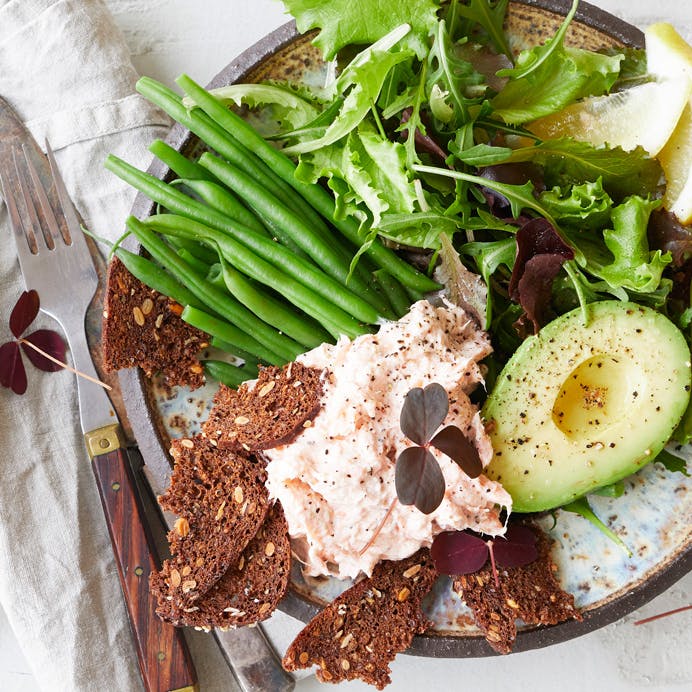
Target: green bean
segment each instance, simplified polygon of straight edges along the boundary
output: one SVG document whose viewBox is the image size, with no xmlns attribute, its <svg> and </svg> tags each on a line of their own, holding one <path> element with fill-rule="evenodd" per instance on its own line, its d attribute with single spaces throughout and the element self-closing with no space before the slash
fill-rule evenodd
<svg viewBox="0 0 692 692">
<path fill-rule="evenodd" d="M 367 303 L 350 294 L 332 279 L 292 255 L 286 248 L 259 237 L 251 238 L 260 251 L 273 258 L 276 265 L 264 258 L 230 236 L 187 218 L 168 214 L 149 217 L 145 223 L 167 235 L 175 235 L 204 241 L 217 247 L 226 260 L 245 274 L 258 281 L 273 288 L 302 310 L 322 323 L 321 316 L 326 315 L 331 323 L 339 324 L 340 332 L 350 336 L 356 336 L 367 331 L 353 316 L 334 303 L 344 298 L 351 307 L 365 306 L 374 323 L 378 316 Z M 284 270 L 280 269 L 283 255 L 287 255 Z M 288 273 L 289 269 L 299 275 L 299 279 Z M 338 289 L 327 286 L 332 281 Z M 372 320 L 362 318 L 368 323 Z"/>
<path fill-rule="evenodd" d="M 335 202 L 329 193 L 318 184 L 304 184 L 295 177 L 295 165 L 286 155 L 273 147 L 250 125 L 186 75 L 181 75 L 176 81 L 199 106 L 230 135 L 247 149 L 252 151 L 261 159 L 278 175 L 301 195 L 325 218 L 332 223 L 353 243 L 359 247 L 362 243 L 357 222 L 351 216 L 339 220 L 335 215 Z M 404 284 L 418 291 L 426 292 L 439 289 L 439 285 L 410 265 L 376 240 L 366 251 L 380 267 L 385 269 Z"/>
<path fill-rule="evenodd" d="M 179 191 L 172 186 L 149 174 L 142 171 L 113 155 L 108 155 L 105 161 L 105 167 L 123 180 L 142 192 L 167 209 L 180 215 L 199 220 L 215 228 L 225 229 L 228 225 L 230 220 L 226 215 Z M 268 232 L 263 228 L 265 236 L 269 238 Z"/>
<path fill-rule="evenodd" d="M 235 348 L 248 352 L 267 363 L 275 365 L 283 365 L 286 361 L 269 349 L 264 347 L 261 343 L 240 329 L 201 310 L 187 305 L 181 315 L 183 321 L 212 336 L 218 336 Z"/>
<path fill-rule="evenodd" d="M 210 345 L 215 348 L 242 360 L 245 364 L 256 368 L 258 364 L 258 359 L 253 355 L 217 337 L 212 337 L 210 341 Z"/>
<path fill-rule="evenodd" d="M 206 374 L 213 379 L 232 388 L 236 388 L 244 382 L 257 378 L 257 373 L 248 372 L 244 367 L 239 367 L 223 361 L 210 359 L 203 361 Z"/>
<path fill-rule="evenodd" d="M 230 190 L 217 183 L 204 180 L 196 180 L 180 179 L 182 183 L 200 197 L 202 201 L 212 208 L 258 232 L 266 234 L 264 226 L 254 213 L 247 208 Z"/>
<path fill-rule="evenodd" d="M 114 252 L 131 274 L 148 287 L 168 297 L 181 305 L 192 305 L 199 308 L 205 306 L 198 298 L 161 267 L 145 257 L 129 251 L 121 247 L 117 247 Z"/>
<path fill-rule="evenodd" d="M 410 307 L 410 300 L 404 288 L 384 269 L 379 269 L 374 272 L 374 277 L 387 296 L 397 316 L 401 317 L 407 313 Z"/>
<path fill-rule="evenodd" d="M 166 165 L 180 178 L 191 180 L 208 180 L 212 182 L 217 182 L 212 174 L 195 162 L 184 156 L 165 142 L 159 139 L 150 144 L 149 151 L 153 154 Z"/>
<path fill-rule="evenodd" d="M 243 274 L 232 267 L 222 258 L 220 263 L 212 267 L 212 272 L 218 267 L 223 282 L 228 291 L 241 303 L 266 322 L 272 325 L 309 349 L 315 348 L 324 342 L 330 340 L 329 334 L 317 323 L 305 315 L 299 315 L 282 302 L 258 290 Z"/>
<path fill-rule="evenodd" d="M 209 265 L 196 257 L 185 248 L 177 249 L 178 256 L 200 275 L 205 276 L 209 270 Z"/>
<path fill-rule="evenodd" d="M 302 250 L 306 252 L 328 275 L 362 295 L 373 292 L 371 287 L 354 274 L 349 278 L 348 265 L 336 249 L 307 225 L 290 209 L 275 198 L 241 170 L 205 152 L 200 158 L 199 163 L 210 171 L 238 194 L 253 208 L 264 216 L 271 219 L 276 227 L 282 228 Z"/>
<path fill-rule="evenodd" d="M 151 231 L 149 227 L 134 217 L 129 217 L 126 223 L 141 243 L 153 257 L 183 281 L 189 290 L 212 310 L 237 326 L 247 334 L 253 334 L 261 342 L 282 362 L 293 360 L 303 349 L 294 341 L 278 332 L 258 318 L 229 295 L 223 293 L 197 274 L 179 258 L 176 253 Z"/>
<path fill-rule="evenodd" d="M 185 249 L 193 256 L 210 266 L 217 261 L 218 257 L 217 254 L 206 246 L 196 242 L 176 237 L 171 237 L 168 242 L 177 250 Z"/>
</svg>

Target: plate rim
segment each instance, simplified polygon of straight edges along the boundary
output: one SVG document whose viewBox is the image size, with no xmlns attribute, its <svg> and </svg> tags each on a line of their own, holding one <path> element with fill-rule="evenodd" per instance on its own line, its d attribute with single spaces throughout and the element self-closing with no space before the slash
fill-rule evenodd
<svg viewBox="0 0 692 692">
<path fill-rule="evenodd" d="M 582 611 L 583 621 L 572 620 L 548 626 L 540 626 L 519 630 L 512 651 L 516 653 L 550 646 L 588 634 L 622 618 L 662 593 L 692 570 L 692 543 L 688 542 L 669 560 L 667 565 L 626 592 L 614 595 L 606 604 Z M 158 435 L 158 427 L 149 404 L 144 373 L 138 368 L 118 371 L 126 411 L 138 446 L 146 465 L 171 470 L 167 449 Z M 244 79 L 263 61 L 301 36 L 293 19 L 266 35 L 241 53 L 213 77 L 206 88 L 215 88 Z M 438 658 L 473 658 L 499 655 L 487 643 L 482 635 L 461 636 L 426 634 L 415 636 L 406 654 Z M 644 47 L 644 35 L 642 31 L 625 21 L 587 2 L 580 2 L 574 21 L 599 31 L 628 46 Z M 321 609 L 290 589 L 278 607 L 285 613 L 307 623 Z M 571 0 L 511 0 L 516 3 L 565 16 L 571 6 Z M 165 139 L 168 144 L 177 149 L 183 148 L 194 135 L 176 122 Z M 141 193 L 137 193 L 131 210 L 131 214 L 141 219 L 151 215 L 155 205 Z M 171 171 L 155 157 L 146 172 L 163 180 Z M 129 237 L 123 245 L 134 252 L 140 248 L 135 239 Z"/>
</svg>

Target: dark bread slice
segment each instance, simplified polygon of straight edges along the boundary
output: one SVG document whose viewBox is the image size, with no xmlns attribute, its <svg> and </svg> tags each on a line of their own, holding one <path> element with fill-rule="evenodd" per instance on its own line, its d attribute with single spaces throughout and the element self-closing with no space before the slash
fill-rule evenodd
<svg viewBox="0 0 692 692">
<path fill-rule="evenodd" d="M 258 532 L 243 551 L 238 562 L 229 568 L 214 586 L 197 600 L 190 608 L 181 609 L 175 606 L 172 600 L 160 601 L 156 612 L 163 619 L 177 626 L 190 626 L 202 629 L 219 628 L 224 629 L 250 625 L 266 619 L 271 615 L 287 590 L 290 574 L 291 554 L 287 523 L 281 505 L 277 502 L 271 508 Z"/>
<path fill-rule="evenodd" d="M 203 368 L 196 357 L 197 352 L 208 346 L 208 336 L 180 319 L 181 306 L 143 284 L 128 271 L 116 256 L 109 264 L 102 330 L 102 346 L 104 367 L 108 371 L 139 366 L 148 377 L 157 372 L 163 372 L 168 385 L 185 385 L 196 388 L 204 384 Z"/>
<path fill-rule="evenodd" d="M 316 675 L 321 681 L 335 683 L 345 680 L 360 679 L 381 689 L 391 682 L 389 664 L 397 654 L 408 648 L 415 634 L 424 632 L 431 624 L 421 610 L 421 601 L 430 590 L 437 576 L 429 551 L 422 549 L 409 558 L 399 561 L 383 561 L 376 566 L 371 577 L 360 581 L 332 602 L 303 629 L 289 647 L 283 659 L 283 667 L 289 671 L 317 665 Z"/>
<path fill-rule="evenodd" d="M 236 390 L 222 385 L 215 396 L 214 405 L 203 427 L 203 434 L 221 449 L 243 449 L 247 451 L 259 451 L 290 442 L 318 414 L 322 393 L 322 371 L 293 362 L 283 367 L 272 366 L 260 369 L 259 377 L 255 382 L 243 384 Z"/>
<path fill-rule="evenodd" d="M 557 568 L 551 557 L 552 540 L 536 526 L 529 527 L 537 533 L 538 558 L 525 566 L 502 569 L 499 574 L 499 586 L 496 585 L 491 566 L 487 565 L 476 573 L 455 577 L 454 589 L 464 600 L 473 612 L 475 621 L 491 647 L 497 652 L 505 654 L 510 652 L 517 636 L 516 620 L 521 619 L 527 624 L 552 625 L 571 618 L 582 621 L 581 613 L 574 607 L 574 596 L 562 590 L 555 576 Z"/>
<path fill-rule="evenodd" d="M 186 438 L 174 440 L 171 449 L 175 464 L 169 489 L 158 501 L 164 509 L 179 515 L 174 528 L 168 535 L 172 557 L 164 562 L 161 572 L 151 578 L 152 588 L 161 601 L 170 598 L 171 606 L 180 609 L 191 607 L 194 601 L 209 590 L 231 566 L 237 564 L 241 554 L 263 523 L 269 507 L 269 497 L 265 486 L 266 474 L 264 464 L 249 455 L 220 450 L 199 435 L 191 439 Z"/>
</svg>

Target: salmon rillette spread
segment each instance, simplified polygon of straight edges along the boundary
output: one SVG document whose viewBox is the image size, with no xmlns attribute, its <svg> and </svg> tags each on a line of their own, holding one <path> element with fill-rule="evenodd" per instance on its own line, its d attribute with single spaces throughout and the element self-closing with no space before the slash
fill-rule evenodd
<svg viewBox="0 0 692 692">
<path fill-rule="evenodd" d="M 490 461 L 493 450 L 477 409 L 468 396 L 483 380 L 479 362 L 492 351 L 489 340 L 462 308 L 446 303 L 436 306 L 424 300 L 415 303 L 408 314 L 398 321 L 384 323 L 376 334 L 361 336 L 353 340 L 343 337 L 334 345 L 325 344 L 298 357 L 298 363 L 324 371 L 321 408 L 311 425 L 290 443 L 266 451 L 269 494 L 283 503 L 295 552 L 308 576 L 331 575 L 340 578 L 354 578 L 363 573 L 369 576 L 379 560 L 400 560 L 431 544 L 434 537 L 442 531 L 470 529 L 492 536 L 505 533 L 500 514 L 503 507 L 511 511 L 511 498 L 501 485 L 483 476 L 471 480 L 452 459 L 431 447 L 445 477 L 445 496 L 439 507 L 429 515 L 398 501 L 395 485 L 395 466 L 398 455 L 412 444 L 400 429 L 400 413 L 408 391 L 438 382 L 449 396 L 449 411 L 443 425 L 457 425 L 476 446 L 484 468 Z"/>
</svg>

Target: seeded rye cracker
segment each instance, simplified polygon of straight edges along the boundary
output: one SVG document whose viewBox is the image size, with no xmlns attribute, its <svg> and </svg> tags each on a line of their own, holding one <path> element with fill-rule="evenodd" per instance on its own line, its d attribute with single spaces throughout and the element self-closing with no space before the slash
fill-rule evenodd
<svg viewBox="0 0 692 692">
<path fill-rule="evenodd" d="M 538 558 L 525 566 L 502 569 L 499 573 L 499 587 L 495 582 L 491 566 L 487 565 L 476 573 L 456 577 L 453 587 L 473 612 L 475 621 L 492 648 L 499 653 L 506 654 L 510 652 L 517 635 L 516 620 L 521 618 L 526 624 L 553 625 L 571 618 L 582 621 L 582 616 L 574 605 L 574 597 L 561 589 L 555 577 L 557 568 L 550 555 L 552 540 L 536 526 L 530 526 L 537 534 Z"/>
<path fill-rule="evenodd" d="M 406 560 L 380 562 L 375 568 L 371 577 L 356 583 L 318 614 L 298 635 L 288 649 L 283 659 L 284 668 L 289 671 L 317 665 L 316 677 L 324 682 L 338 683 L 343 680 L 360 679 L 381 689 L 391 682 L 389 664 L 399 652 L 406 651 L 415 635 L 424 632 L 431 624 L 421 610 L 421 601 L 430 590 L 437 576 L 429 551 L 422 548 Z"/>
<path fill-rule="evenodd" d="M 274 611 L 287 590 L 290 574 L 291 554 L 287 523 L 281 505 L 277 502 L 269 510 L 263 524 L 242 553 L 237 563 L 231 566 L 217 582 L 189 608 L 177 608 L 172 600 L 160 599 L 157 614 L 163 619 L 177 626 L 190 626 L 203 629 L 218 628 L 225 629 L 250 625 L 268 618 Z"/>
<path fill-rule="evenodd" d="M 231 566 L 237 565 L 241 554 L 263 523 L 269 507 L 269 499 L 265 484 L 266 475 L 263 463 L 249 455 L 219 450 L 199 434 L 191 439 L 185 438 L 173 440 L 171 451 L 175 464 L 169 489 L 159 500 L 161 507 L 180 516 L 168 536 L 172 557 L 164 562 L 162 570 L 151 575 L 151 587 L 161 602 L 170 599 L 170 606 L 177 609 L 190 608 L 198 598 L 209 590 Z"/>
<path fill-rule="evenodd" d="M 291 441 L 304 427 L 308 427 L 319 410 L 322 391 L 322 371 L 293 362 L 283 367 L 261 367 L 257 381 L 244 383 L 236 390 L 222 385 L 214 398 L 214 405 L 203 427 L 203 434 L 222 449 L 240 449 L 255 451 L 272 448 Z"/>
<path fill-rule="evenodd" d="M 180 320 L 181 306 L 143 284 L 129 272 L 118 258 L 114 257 L 109 263 L 102 332 L 102 347 L 104 367 L 109 371 L 140 366 L 148 377 L 157 372 L 163 372 L 168 385 L 186 385 L 192 388 L 200 387 L 204 382 L 203 368 L 195 355 L 208 345 L 208 337 L 202 332 Z"/>
</svg>

